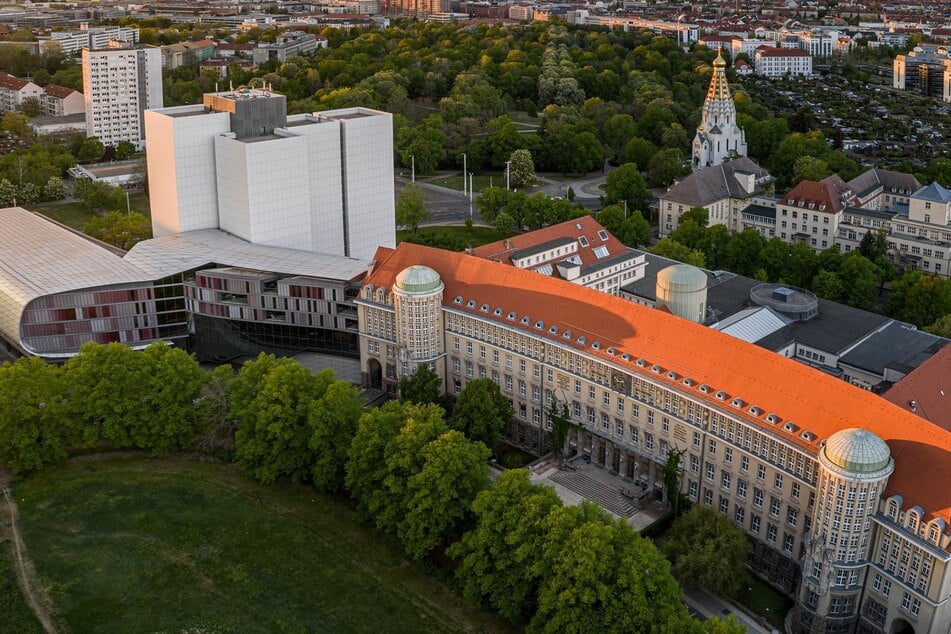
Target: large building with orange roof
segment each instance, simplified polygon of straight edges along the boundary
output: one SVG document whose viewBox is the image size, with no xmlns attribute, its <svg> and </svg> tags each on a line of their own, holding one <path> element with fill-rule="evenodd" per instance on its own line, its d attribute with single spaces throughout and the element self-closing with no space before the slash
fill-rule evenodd
<svg viewBox="0 0 951 634">
<path fill-rule="evenodd" d="M 951 433 L 870 393 L 771 352 L 675 316 L 554 277 L 477 257 L 405 243 L 378 250 L 358 296 L 361 367 L 367 386 L 395 393 L 399 379 L 425 363 L 440 373 L 446 394 L 457 395 L 470 380 L 486 377 L 496 382 L 512 402 L 515 417 L 508 438 L 541 454 L 552 448 L 550 412 L 566 403 L 574 423 L 565 448 L 640 486 L 648 494 L 663 498 L 663 465 L 672 449 L 683 450 L 682 491 L 695 503 L 711 506 L 734 520 L 753 540 L 750 565 L 780 587 L 799 596 L 794 625 L 800 632 L 951 632 Z"/>
</svg>

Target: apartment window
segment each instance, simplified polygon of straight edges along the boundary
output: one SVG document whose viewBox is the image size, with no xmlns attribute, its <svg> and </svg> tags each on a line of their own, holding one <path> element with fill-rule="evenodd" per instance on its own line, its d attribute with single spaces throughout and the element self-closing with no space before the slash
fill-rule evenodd
<svg viewBox="0 0 951 634">
<path fill-rule="evenodd" d="M 695 481 L 690 481 L 688 485 L 688 494 L 691 499 L 695 499 L 697 495 L 698 491 L 698 485 Z"/>
<path fill-rule="evenodd" d="M 745 519 L 745 509 L 740 506 L 736 506 L 735 511 L 734 518 L 736 522 L 742 525 Z"/>
<path fill-rule="evenodd" d="M 749 467 L 749 460 L 748 456 L 742 456 L 741 458 L 740 469 L 745 472 L 748 471 Z"/>
<path fill-rule="evenodd" d="M 521 396 L 525 396 L 527 392 L 526 388 L 526 384 L 524 380 L 519 380 L 518 383 L 518 389 L 519 393 Z"/>
<path fill-rule="evenodd" d="M 721 473 L 721 487 L 726 490 L 729 490 L 731 486 L 731 474 L 725 471 Z"/>
<path fill-rule="evenodd" d="M 779 499 L 775 497 L 771 496 L 770 505 L 770 515 L 775 517 L 779 517 L 781 507 L 781 503 Z"/>
<path fill-rule="evenodd" d="M 712 506 L 713 498 L 713 494 L 712 490 L 705 488 L 704 491 L 704 503 L 709 506 Z"/>
<path fill-rule="evenodd" d="M 699 466 L 700 462 L 698 456 L 691 454 L 690 457 L 690 468 L 691 472 L 697 473 L 699 470 Z"/>
<path fill-rule="evenodd" d="M 466 342 L 466 354 L 470 356 L 472 355 L 473 351 L 473 346 L 472 342 Z"/>
<path fill-rule="evenodd" d="M 609 392 L 604 392 L 602 396 L 602 402 L 603 406 L 608 407 L 610 406 L 610 396 Z"/>
<path fill-rule="evenodd" d="M 579 380 L 575 380 L 574 384 L 574 388 L 575 394 L 580 395 L 582 392 L 581 386 L 581 382 Z"/>
<path fill-rule="evenodd" d="M 760 530 L 761 522 L 761 518 L 757 515 L 751 515 L 751 522 L 750 531 L 753 533 L 758 534 Z"/>
<path fill-rule="evenodd" d="M 647 415 L 647 424 L 649 425 L 653 425 L 654 419 L 654 412 L 650 410 L 648 410 Z"/>
<path fill-rule="evenodd" d="M 774 478 L 774 488 L 781 489 L 783 485 L 783 476 L 780 474 L 776 474 Z"/>
<path fill-rule="evenodd" d="M 762 481 L 765 480 L 766 476 L 766 469 L 764 465 L 760 464 L 761 465 L 758 465 L 757 475 L 757 479 Z"/>
<path fill-rule="evenodd" d="M 711 464 L 707 464 L 705 469 L 706 475 L 707 480 L 713 482 L 715 475 L 715 467 Z"/>
<path fill-rule="evenodd" d="M 604 413 L 601 413 L 601 425 L 602 429 L 606 431 L 610 429 L 610 419 L 608 415 Z"/>
<path fill-rule="evenodd" d="M 696 447 L 700 447 L 701 441 L 701 436 L 699 432 L 693 432 L 693 446 Z"/>
<path fill-rule="evenodd" d="M 744 499 L 746 498 L 747 489 L 747 485 L 746 480 L 738 479 L 737 484 L 737 494 L 739 498 Z"/>
<path fill-rule="evenodd" d="M 669 432 L 669 420 L 667 417 L 663 417 L 662 420 L 662 431 L 665 432 Z"/>
<path fill-rule="evenodd" d="M 753 503 L 757 508 L 761 508 L 763 504 L 764 492 L 760 489 L 754 487 L 754 498 Z"/>
<path fill-rule="evenodd" d="M 791 489 L 791 496 L 795 499 L 799 499 L 800 495 L 800 483 L 793 482 Z"/>
<path fill-rule="evenodd" d="M 866 616 L 872 621 L 881 625 L 885 624 L 887 613 L 887 607 L 869 598 L 866 609 Z"/>
<path fill-rule="evenodd" d="M 720 496 L 719 501 L 719 512 L 722 514 L 727 514 L 729 510 L 729 502 L 728 498 L 724 496 Z"/>
<path fill-rule="evenodd" d="M 784 533 L 783 547 L 783 551 L 788 554 L 792 554 L 795 540 L 794 536 L 788 533 Z"/>
<path fill-rule="evenodd" d="M 814 560 L 812 570 L 812 577 L 817 580 L 821 579 L 822 571 L 822 563 Z"/>
<path fill-rule="evenodd" d="M 787 524 L 792 527 L 796 527 L 798 520 L 798 509 L 792 508 L 788 508 L 787 513 Z"/>
<path fill-rule="evenodd" d="M 767 523 L 767 541 L 774 544 L 776 543 L 777 535 L 777 528 L 775 525 Z"/>
<path fill-rule="evenodd" d="M 645 446 L 647 450 L 654 450 L 654 442 L 653 435 L 649 433 L 645 433 Z"/>
<path fill-rule="evenodd" d="M 596 418 L 596 414 L 594 409 L 590 407 L 587 407 L 586 412 L 587 423 L 594 425 Z"/>
<path fill-rule="evenodd" d="M 511 392 L 513 388 L 513 379 L 511 376 L 507 375 L 505 377 L 505 390 Z"/>
<path fill-rule="evenodd" d="M 715 456 L 717 445 L 716 441 L 712 440 L 708 442 L 708 453 Z"/>
</svg>

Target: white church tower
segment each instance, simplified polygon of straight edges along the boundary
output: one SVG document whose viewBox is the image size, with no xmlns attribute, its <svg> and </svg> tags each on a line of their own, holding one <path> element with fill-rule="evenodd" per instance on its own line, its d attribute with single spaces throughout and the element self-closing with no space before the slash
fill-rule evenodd
<svg viewBox="0 0 951 634">
<path fill-rule="evenodd" d="M 747 155 L 747 145 L 744 131 L 736 125 L 736 110 L 731 95 L 725 71 L 726 63 L 720 52 L 713 64 L 714 72 L 702 112 L 702 120 L 693 142 L 692 163 L 694 170 L 710 166 L 718 165 L 729 159 Z"/>
</svg>

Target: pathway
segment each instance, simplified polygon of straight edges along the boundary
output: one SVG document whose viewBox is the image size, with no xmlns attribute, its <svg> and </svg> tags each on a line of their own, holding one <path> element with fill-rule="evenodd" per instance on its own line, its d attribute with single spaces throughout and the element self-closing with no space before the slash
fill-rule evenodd
<svg viewBox="0 0 951 634">
<path fill-rule="evenodd" d="M 731 601 L 724 600 L 709 594 L 698 588 L 684 592 L 684 601 L 688 606 L 705 618 L 716 617 L 724 618 L 727 614 L 733 614 L 738 623 L 746 627 L 747 634 L 779 634 L 777 630 L 764 623 L 765 619 L 755 616 L 742 607 Z"/>
<path fill-rule="evenodd" d="M 14 562 L 19 583 L 29 606 L 48 634 L 55 634 L 58 629 L 54 626 L 49 598 L 35 588 L 36 575 L 33 565 L 26 552 L 26 548 L 17 524 L 18 509 L 7 487 L 3 487 L 2 491 L 5 499 L 9 516 L 9 528 L 14 547 L 15 558 Z"/>
</svg>

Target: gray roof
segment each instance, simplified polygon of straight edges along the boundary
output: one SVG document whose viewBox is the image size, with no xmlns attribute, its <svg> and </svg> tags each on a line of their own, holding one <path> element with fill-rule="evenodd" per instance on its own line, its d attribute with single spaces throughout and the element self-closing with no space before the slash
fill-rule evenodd
<svg viewBox="0 0 951 634">
<path fill-rule="evenodd" d="M 165 236 L 140 242 L 123 259 L 148 274 L 150 279 L 156 280 L 210 265 L 230 266 L 286 274 L 345 281 L 352 280 L 366 271 L 367 262 L 337 255 L 323 254 L 300 250 L 253 244 L 220 230 L 210 229 Z"/>
<path fill-rule="evenodd" d="M 951 190 L 945 188 L 937 183 L 933 183 L 920 189 L 913 194 L 914 198 L 937 202 L 944 204 L 951 202 Z"/>
<path fill-rule="evenodd" d="M 839 359 L 841 363 L 877 374 L 882 375 L 886 367 L 907 373 L 922 363 L 950 342 L 945 339 L 898 322 L 893 322 L 880 331 L 874 334 Z"/>
<path fill-rule="evenodd" d="M 775 220 L 776 214 L 776 208 L 757 204 L 750 204 L 740 212 L 743 214 L 749 214 L 761 217 Z"/>
<path fill-rule="evenodd" d="M 849 188 L 859 197 L 863 197 L 882 187 L 888 190 L 896 189 L 902 191 L 913 192 L 919 189 L 921 185 L 914 175 L 895 171 L 873 168 L 848 181 Z"/>
<path fill-rule="evenodd" d="M 510 257 L 514 260 L 538 254 L 558 247 L 567 245 L 575 242 L 578 238 L 568 237 L 561 237 L 530 246 L 512 253 Z"/>
<path fill-rule="evenodd" d="M 895 216 L 900 214 L 897 210 L 877 210 L 854 207 L 849 207 L 845 208 L 844 213 L 856 216 L 888 221 L 892 220 Z"/>
<path fill-rule="evenodd" d="M 755 187 L 752 193 L 746 192 L 735 177 L 736 172 L 752 174 L 758 179 L 769 177 L 768 172 L 751 159 L 743 156 L 714 166 L 701 168 L 674 185 L 659 198 L 672 200 L 692 206 L 704 206 L 728 197 L 743 198 L 762 192 L 762 187 Z"/>
<path fill-rule="evenodd" d="M 0 331 L 11 340 L 18 341 L 21 315 L 28 302 L 42 296 L 91 288 L 151 282 L 152 278 L 132 264 L 128 263 L 107 246 L 79 234 L 42 216 L 18 207 L 0 209 Z"/>
</svg>

